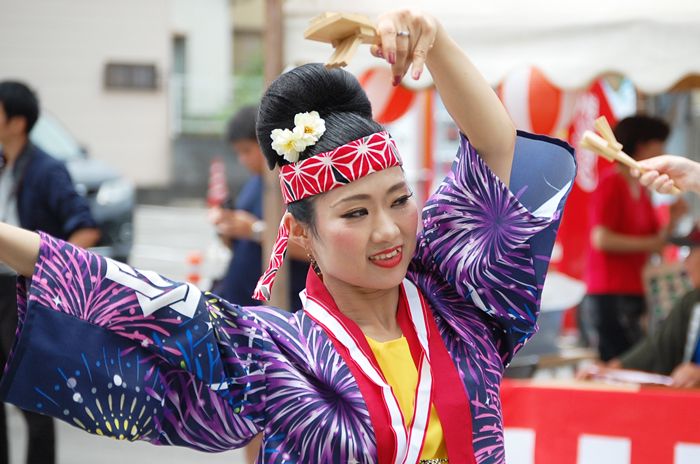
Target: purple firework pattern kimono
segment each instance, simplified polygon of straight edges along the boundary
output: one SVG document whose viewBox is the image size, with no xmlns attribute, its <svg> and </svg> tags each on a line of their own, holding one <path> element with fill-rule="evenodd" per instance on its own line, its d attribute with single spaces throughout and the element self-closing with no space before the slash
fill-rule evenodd
<svg viewBox="0 0 700 464">
<path fill-rule="evenodd" d="M 155 444 L 186 446 L 210 453 L 241 447 L 261 431 L 264 435 L 258 463 L 377 463 L 377 444 L 365 401 L 348 367 L 325 332 L 302 311 L 291 313 L 268 307 L 239 307 L 187 284 L 170 281 L 152 272 L 137 270 L 43 235 L 40 253 L 32 279 L 20 279 L 18 293 L 20 320 L 11 358 L 0 386 L 0 400 L 58 418 L 92 433 L 128 440 L 146 440 Z M 576 172 L 572 148 L 560 141 L 519 132 L 509 189 L 493 175 L 464 137 L 450 173 L 426 205 L 418 245 L 408 276 L 424 294 L 462 380 L 471 402 L 474 452 L 478 463 L 505 462 L 499 388 L 504 368 L 518 349 L 534 334 L 540 297 L 560 215 Z"/>
</svg>

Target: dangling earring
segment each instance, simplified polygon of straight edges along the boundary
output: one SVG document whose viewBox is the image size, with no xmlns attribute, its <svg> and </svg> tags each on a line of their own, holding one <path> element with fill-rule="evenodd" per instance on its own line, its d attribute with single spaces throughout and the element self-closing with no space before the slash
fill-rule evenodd
<svg viewBox="0 0 700 464">
<path fill-rule="evenodd" d="M 322 279 L 322 273 L 316 261 L 311 255 L 308 251 L 307 256 L 313 269 L 313 270 L 318 277 Z"/>
</svg>

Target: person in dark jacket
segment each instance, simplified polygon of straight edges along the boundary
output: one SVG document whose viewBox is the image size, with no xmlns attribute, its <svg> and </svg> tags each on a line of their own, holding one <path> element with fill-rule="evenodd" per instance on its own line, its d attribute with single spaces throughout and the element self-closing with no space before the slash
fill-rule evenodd
<svg viewBox="0 0 700 464">
<path fill-rule="evenodd" d="M 39 116 L 39 105 L 37 97 L 27 86 L 19 82 L 6 81 L 0 83 L 0 145 L 0 221 L 30 230 L 41 230 L 85 248 L 95 245 L 100 237 L 100 232 L 85 200 L 76 193 L 67 169 L 62 162 L 48 155 L 29 141 L 29 134 Z M 10 352 L 18 322 L 16 294 L 16 273 L 0 264 L 0 361 L 4 367 Z M 51 464 L 55 462 L 55 443 L 53 421 L 50 417 L 23 410 L 28 426 L 27 464 Z M 0 403 L 0 464 L 8 464 L 9 452 L 4 404 Z"/>
<path fill-rule="evenodd" d="M 640 370 L 670 376 L 673 380 L 673 386 L 683 388 L 700 388 L 700 230 L 694 229 L 688 236 L 671 241 L 677 244 L 691 246 L 690 253 L 686 259 L 686 267 L 694 289 L 686 294 L 672 310 L 663 323 L 651 336 L 646 338 L 621 355 L 618 359 L 612 361 L 608 366 Z"/>
<path fill-rule="evenodd" d="M 599 366 L 614 369 L 632 369 L 672 377 L 674 387 L 685 388 L 700 388 L 700 230 L 695 228 L 688 236 L 669 240 L 675 244 L 690 247 L 690 252 L 685 261 L 687 271 L 694 289 L 687 293 L 671 311 L 662 324 L 652 335 L 645 338 L 619 356 Z M 589 371 L 583 370 L 576 376 L 581 379 L 587 378 Z"/>
</svg>

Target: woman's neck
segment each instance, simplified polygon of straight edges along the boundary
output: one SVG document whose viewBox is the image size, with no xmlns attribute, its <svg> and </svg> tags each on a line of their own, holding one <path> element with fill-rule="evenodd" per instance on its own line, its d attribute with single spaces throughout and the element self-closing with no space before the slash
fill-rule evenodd
<svg viewBox="0 0 700 464">
<path fill-rule="evenodd" d="M 341 313 L 355 322 L 366 336 L 378 342 L 384 342 L 398 339 L 403 335 L 396 319 L 399 299 L 399 286 L 388 290 L 351 291 L 333 289 L 327 287 Z"/>
</svg>

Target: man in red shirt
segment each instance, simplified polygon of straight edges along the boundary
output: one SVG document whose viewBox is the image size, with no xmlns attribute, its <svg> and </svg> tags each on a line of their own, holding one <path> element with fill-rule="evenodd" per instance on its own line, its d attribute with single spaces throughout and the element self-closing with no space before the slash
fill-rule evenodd
<svg viewBox="0 0 700 464">
<path fill-rule="evenodd" d="M 649 192 L 631 175 L 629 167 L 617 164 L 602 173 L 597 190 L 593 193 L 589 221 L 591 229 L 586 278 L 588 293 L 581 309 L 583 316 L 589 315 L 598 333 L 598 347 L 601 360 L 606 361 L 616 357 L 642 338 L 640 319 L 646 310 L 642 277 L 642 270 L 650 255 L 663 249 L 669 232 L 684 212 L 685 204 L 681 201 L 671 206 L 671 220 L 668 226 L 661 227 L 651 202 Z M 669 133 L 669 126 L 661 120 L 644 116 L 634 116 L 622 120 L 614 130 L 616 138 L 623 146 L 624 151 L 638 161 L 663 154 L 665 141 Z"/>
</svg>

